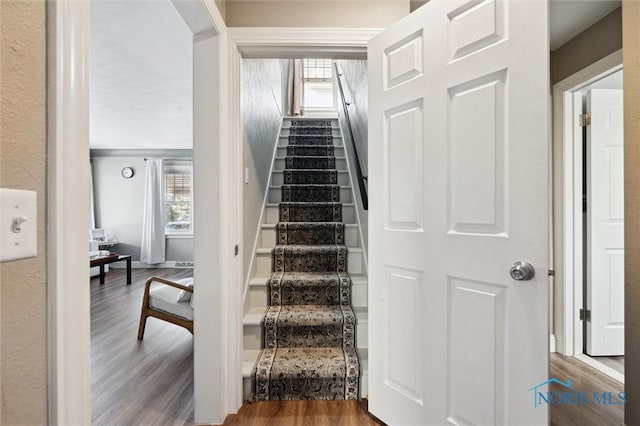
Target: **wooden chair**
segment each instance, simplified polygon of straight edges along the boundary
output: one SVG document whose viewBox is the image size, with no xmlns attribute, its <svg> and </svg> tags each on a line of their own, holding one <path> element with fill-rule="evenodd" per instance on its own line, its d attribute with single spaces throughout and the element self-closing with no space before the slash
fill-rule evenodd
<svg viewBox="0 0 640 426">
<path fill-rule="evenodd" d="M 169 280 L 157 277 L 151 277 L 146 281 L 142 304 L 138 335 L 138 340 L 143 340 L 146 322 L 147 318 L 150 316 L 184 327 L 193 334 L 193 311 L 191 299 L 193 292 L 193 278 L 186 278 L 178 280 L 174 282 Z M 152 289 L 152 283 L 157 283 L 155 284 Z"/>
</svg>

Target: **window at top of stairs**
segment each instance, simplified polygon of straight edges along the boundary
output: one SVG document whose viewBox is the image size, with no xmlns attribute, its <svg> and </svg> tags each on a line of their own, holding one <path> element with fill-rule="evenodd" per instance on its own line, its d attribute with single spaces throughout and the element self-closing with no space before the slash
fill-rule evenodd
<svg viewBox="0 0 640 426">
<path fill-rule="evenodd" d="M 306 111 L 321 110 L 335 110 L 335 99 L 334 86 L 332 81 L 333 73 L 333 59 L 303 59 L 304 73 L 304 106 Z"/>
</svg>

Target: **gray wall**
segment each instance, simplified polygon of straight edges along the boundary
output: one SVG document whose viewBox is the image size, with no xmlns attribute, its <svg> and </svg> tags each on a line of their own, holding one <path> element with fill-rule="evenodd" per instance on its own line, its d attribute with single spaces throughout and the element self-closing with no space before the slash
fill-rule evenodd
<svg viewBox="0 0 640 426">
<path fill-rule="evenodd" d="M 343 87 L 346 99 L 350 104 L 348 108 L 356 145 L 360 162 L 365 175 L 368 168 L 367 156 L 368 148 L 368 83 L 367 60 L 342 60 L 337 62 L 343 75 Z"/>
<path fill-rule="evenodd" d="M 94 181 L 94 189 L 96 220 L 96 227 L 112 230 L 117 236 L 120 242 L 116 249 L 119 253 L 131 255 L 134 261 L 139 261 L 140 254 L 144 205 L 146 163 L 143 156 L 132 157 L 118 156 L 94 156 L 92 158 Z M 166 256 L 166 261 L 193 261 L 193 238 L 181 237 L 167 239 Z M 121 176 L 121 168 L 131 166 L 135 171 L 134 177 L 126 179 Z M 163 151 L 165 157 L 167 151 Z"/>
<path fill-rule="evenodd" d="M 244 221 L 243 227 L 244 241 L 243 253 L 244 257 L 244 274 L 247 279 L 249 272 L 249 267 L 253 252 L 254 241 L 260 226 L 259 222 L 271 168 L 274 150 L 283 114 L 283 85 L 282 70 L 288 62 L 275 59 L 243 59 L 242 64 L 242 114 L 244 135 L 243 156 L 244 166 L 248 169 L 249 181 L 244 187 L 243 199 Z"/>
<path fill-rule="evenodd" d="M 340 102 L 339 108 L 340 123 L 342 127 L 354 187 L 354 191 L 362 232 L 363 244 L 366 251 L 368 244 L 368 215 L 363 206 L 357 179 L 353 146 L 356 146 L 363 175 L 368 177 L 368 73 L 366 60 L 341 60 L 337 61 L 342 77 L 343 88 L 346 101 L 350 103 L 348 111 L 355 140 L 353 145 L 349 139 L 349 134 L 344 117 L 345 113 Z M 367 182 L 365 179 L 365 187 Z"/>
</svg>

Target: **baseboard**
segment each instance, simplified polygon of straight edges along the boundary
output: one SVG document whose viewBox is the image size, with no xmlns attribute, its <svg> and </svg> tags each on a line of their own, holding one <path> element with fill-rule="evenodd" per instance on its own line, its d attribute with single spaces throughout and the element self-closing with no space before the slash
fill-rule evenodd
<svg viewBox="0 0 640 426">
<path fill-rule="evenodd" d="M 557 352 L 557 342 L 555 334 L 551 334 L 550 337 L 550 342 L 549 349 L 550 347 L 550 352 L 553 353 Z"/>
<path fill-rule="evenodd" d="M 132 261 L 132 269 L 172 268 L 193 268 L 193 262 L 189 261 L 167 261 L 163 263 L 150 265 L 152 264 L 143 263 L 139 261 Z M 126 268 L 126 262 L 118 262 L 116 263 L 110 264 L 110 267 L 114 269 L 122 269 Z M 191 264 L 191 266 L 185 266 L 185 264 Z"/>
<path fill-rule="evenodd" d="M 596 360 L 585 354 L 577 354 L 573 357 L 617 381 L 623 384 L 625 383 L 625 376 L 621 373 L 606 365 Z"/>
<path fill-rule="evenodd" d="M 259 219 L 250 260 L 247 270 L 245 273 L 245 280 L 242 298 L 242 307 L 244 309 L 251 279 L 255 275 L 254 270 L 259 242 L 265 215 L 266 207 L 268 203 L 269 195 L 269 189 L 271 185 L 273 174 L 280 136 L 283 128 L 284 119 L 289 117 L 282 117 L 280 121 L 280 126 L 277 133 L 272 154 L 272 159 L 269 171 L 269 174 L 265 191 L 265 195 L 263 199 L 262 208 Z"/>
</svg>

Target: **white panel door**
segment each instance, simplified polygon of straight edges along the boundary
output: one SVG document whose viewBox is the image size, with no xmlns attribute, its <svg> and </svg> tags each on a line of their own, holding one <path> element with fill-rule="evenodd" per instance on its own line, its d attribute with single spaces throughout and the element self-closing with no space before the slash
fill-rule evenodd
<svg viewBox="0 0 640 426">
<path fill-rule="evenodd" d="M 588 355 L 624 355 L 624 214 L 623 155 L 623 91 L 619 90 L 592 89 L 587 92 L 587 110 L 591 115 L 591 125 L 587 127 L 587 206 L 587 307 L 591 312 L 591 320 L 586 322 L 587 331 L 586 347 Z"/>
<path fill-rule="evenodd" d="M 371 40 L 369 47 L 369 254 L 370 258 L 369 323 L 369 411 L 390 425 L 548 424 L 547 406 L 534 407 L 534 395 L 528 389 L 548 379 L 548 156 L 548 60 L 547 1 L 474 0 L 470 1 L 433 0 Z M 538 273 L 530 281 L 515 281 L 508 272 L 514 261 L 529 261 Z"/>
</svg>

